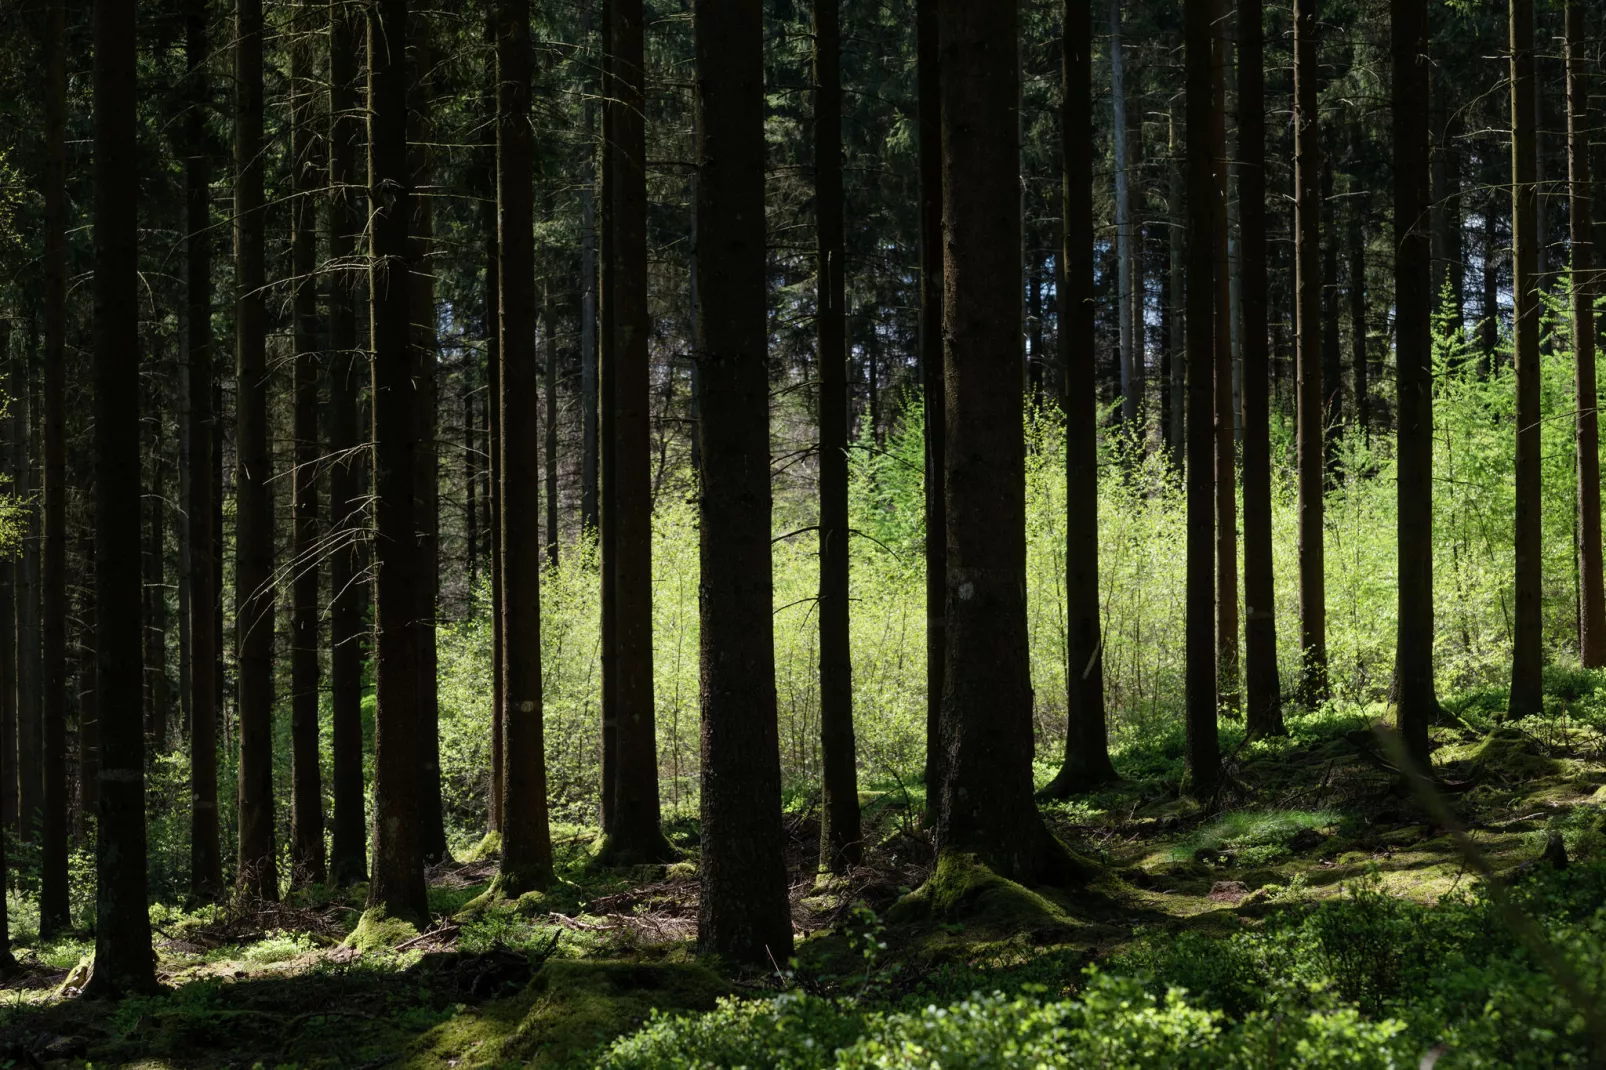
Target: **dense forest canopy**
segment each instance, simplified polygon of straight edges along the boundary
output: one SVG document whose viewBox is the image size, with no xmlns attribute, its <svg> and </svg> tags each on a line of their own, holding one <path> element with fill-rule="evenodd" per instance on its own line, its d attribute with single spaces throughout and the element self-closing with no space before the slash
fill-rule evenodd
<svg viewBox="0 0 1606 1070">
<path fill-rule="evenodd" d="M 1064 0 L 501 0 L 434 7 L 404 0 L 19 0 L 0 9 L 0 978 L 0 1064 L 789 1066 L 1588 1065 L 1605 1048 L 1606 626 L 1597 369 L 1606 168 L 1600 5 L 1590 0 Z"/>
</svg>

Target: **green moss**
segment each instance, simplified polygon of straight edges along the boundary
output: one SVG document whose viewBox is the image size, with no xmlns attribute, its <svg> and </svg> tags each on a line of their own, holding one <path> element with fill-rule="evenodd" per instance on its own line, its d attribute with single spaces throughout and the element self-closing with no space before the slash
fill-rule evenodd
<svg viewBox="0 0 1606 1070">
<path fill-rule="evenodd" d="M 539 1067 L 588 1066 L 587 1053 L 646 1022 L 654 1008 L 666 1011 L 708 1011 L 729 988 L 717 975 L 698 965 L 646 965 L 618 962 L 550 962 L 522 994 L 459 1015 L 421 1037 L 401 1065 L 419 1070 L 450 1065 L 464 1069 L 510 1063 Z"/>
<path fill-rule="evenodd" d="M 419 930 L 416 925 L 405 919 L 390 916 L 383 907 L 375 907 L 364 911 L 352 932 L 345 941 L 345 945 L 364 953 L 389 949 L 419 935 Z"/>
<path fill-rule="evenodd" d="M 1562 771 L 1562 763 L 1542 753 L 1538 743 L 1530 736 L 1519 729 L 1507 726 L 1495 729 L 1473 748 L 1468 758 L 1475 775 L 1509 781 L 1538 779 L 1555 775 Z"/>
<path fill-rule="evenodd" d="M 972 854 L 960 852 L 942 852 L 935 871 L 924 885 L 900 899 L 888 914 L 888 920 L 899 924 L 919 921 L 962 922 L 969 928 L 1006 935 L 1049 932 L 1069 928 L 1074 924 L 1057 905 L 1039 893 L 996 873 Z"/>
<path fill-rule="evenodd" d="M 480 862 L 500 855 L 502 847 L 502 839 L 499 831 L 491 830 L 484 835 L 479 842 L 465 852 L 462 859 L 466 863 Z"/>
</svg>

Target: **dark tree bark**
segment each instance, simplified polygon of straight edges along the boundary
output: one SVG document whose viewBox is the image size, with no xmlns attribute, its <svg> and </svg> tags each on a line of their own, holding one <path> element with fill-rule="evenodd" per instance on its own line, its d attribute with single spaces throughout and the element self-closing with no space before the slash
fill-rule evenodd
<svg viewBox="0 0 1606 1070">
<path fill-rule="evenodd" d="M 407 52 L 408 0 L 377 0 L 367 8 L 370 296 L 375 524 L 376 697 L 373 793 L 372 871 L 367 906 L 420 925 L 428 919 L 419 782 L 420 721 L 416 621 L 420 567 L 415 543 L 417 515 L 413 502 L 417 448 L 414 384 L 418 370 L 417 351 L 411 340 L 409 215 L 412 192 L 407 150 L 408 70 Z"/>
<path fill-rule="evenodd" d="M 615 333 L 611 320 L 615 303 L 612 290 L 616 282 L 613 194 L 619 147 L 611 143 L 618 104 L 612 99 L 614 66 L 612 30 L 615 19 L 615 3 L 603 0 L 601 83 L 604 103 L 602 138 L 600 144 L 600 178 L 593 218 L 597 223 L 599 270 L 597 280 L 599 333 L 595 376 L 585 404 L 586 413 L 596 415 L 596 540 L 600 582 L 599 601 L 601 748 L 599 758 L 599 825 L 605 835 L 612 829 L 618 771 L 617 627 L 616 525 L 602 519 L 611 510 L 617 452 L 613 441 L 617 419 L 613 396 Z"/>
<path fill-rule="evenodd" d="M 322 187 L 314 111 L 313 0 L 298 0 L 293 17 L 290 57 L 292 202 L 291 213 L 293 343 L 295 347 L 293 381 L 293 565 L 291 635 L 291 886 L 323 883 L 326 877 L 322 787 L 319 738 L 320 661 L 319 640 L 319 508 L 317 482 L 320 442 L 318 428 L 319 358 L 320 345 L 316 286 L 317 200 Z"/>
<path fill-rule="evenodd" d="M 1187 445 L 1185 412 L 1187 403 L 1186 314 L 1185 281 L 1187 266 L 1185 243 L 1187 220 L 1184 193 L 1184 169 L 1174 162 L 1184 155 L 1183 148 L 1178 142 L 1174 113 L 1169 118 L 1168 142 L 1173 162 L 1169 169 L 1168 203 L 1167 208 L 1170 217 L 1169 254 L 1169 279 L 1170 315 L 1166 324 L 1172 358 L 1169 384 L 1170 436 L 1168 440 L 1173 466 L 1179 473 L 1185 470 Z"/>
<path fill-rule="evenodd" d="M 1228 215 L 1230 162 L 1226 132 L 1226 71 L 1231 62 L 1231 45 L 1227 36 L 1228 0 L 1218 0 L 1213 33 L 1213 61 L 1211 70 L 1213 195 L 1214 313 L 1214 396 L 1217 608 L 1218 688 L 1220 704 L 1232 711 L 1239 709 L 1239 615 L 1236 471 L 1236 433 L 1238 418 L 1234 403 L 1231 280 L 1230 220 Z"/>
<path fill-rule="evenodd" d="M 420 810 L 424 859 L 432 865 L 450 858 L 445 832 L 439 754 L 438 657 L 436 623 L 440 573 L 438 424 L 439 420 L 438 352 L 439 348 L 434 281 L 432 264 L 434 225 L 431 195 L 413 198 L 412 227 L 411 321 L 417 371 L 414 388 L 417 447 L 414 475 L 418 565 L 418 602 L 415 612 L 419 706 Z M 432 99 L 435 58 L 427 17 L 414 13 L 412 123 L 412 188 L 430 191 L 434 184 Z"/>
<path fill-rule="evenodd" d="M 534 492 L 537 455 L 536 423 L 528 417 L 538 397 L 534 348 L 534 282 L 531 187 L 532 145 L 530 125 L 531 56 L 528 0 L 499 0 L 496 7 L 498 71 L 498 181 L 500 276 L 501 478 L 500 515 L 502 552 L 505 735 L 500 890 L 511 897 L 546 885 L 552 878 L 552 854 L 547 812 L 541 676 L 539 601 L 539 501 Z"/>
<path fill-rule="evenodd" d="M 465 567 L 468 574 L 469 605 L 474 606 L 479 580 L 479 504 L 477 500 L 478 476 L 478 434 L 476 408 L 477 404 L 476 392 L 471 383 L 476 377 L 471 365 L 465 373 L 458 397 L 463 416 L 462 433 L 463 466 L 462 471 L 465 493 L 465 499 L 463 516 L 465 533 Z"/>
<path fill-rule="evenodd" d="M 700 537 L 701 791 L 702 846 L 699 945 L 703 951 L 744 963 L 784 962 L 793 948 L 781 820 L 781 783 L 773 650 L 765 238 L 763 26 L 760 5 L 694 0 L 695 45 L 694 158 L 697 162 L 698 303 L 695 353 L 701 374 L 701 416 L 697 426 L 702 461 L 699 506 Z"/>
<path fill-rule="evenodd" d="M 1243 409 L 1242 478 L 1244 549 L 1246 727 L 1252 738 L 1285 734 L 1277 662 L 1272 520 L 1269 390 L 1266 182 L 1263 8 L 1260 0 L 1239 0 L 1237 19 L 1238 75 L 1238 121 L 1240 257 L 1242 278 L 1242 401 Z"/>
<path fill-rule="evenodd" d="M 1220 761 L 1217 719 L 1218 690 L 1215 605 L 1213 373 L 1215 337 L 1214 260 L 1215 192 L 1213 151 L 1212 34 L 1215 0 L 1184 0 L 1187 221 L 1186 276 L 1186 348 L 1187 370 L 1186 457 L 1186 556 L 1185 631 L 1187 712 L 1185 785 L 1195 795 L 1208 796 L 1218 782 Z"/>
<path fill-rule="evenodd" d="M 42 662 L 39 592 L 40 588 L 41 525 L 38 508 L 29 511 L 25 521 L 17 604 L 18 656 L 18 743 L 19 757 L 18 800 L 22 842 L 37 845 L 43 813 L 43 726 L 41 694 Z M 40 409 L 36 376 L 39 336 L 37 315 L 30 314 L 25 355 L 18 365 L 23 385 L 14 411 L 18 426 L 13 438 L 14 470 L 18 473 L 19 487 L 28 500 L 37 502 L 40 486 Z"/>
<path fill-rule="evenodd" d="M 1129 131 L 1121 27 L 1121 0 L 1110 0 L 1108 10 L 1110 35 L 1108 48 L 1111 79 L 1112 133 L 1117 261 L 1116 273 L 1117 313 L 1122 422 L 1131 427 L 1135 426 L 1138 416 L 1140 391 L 1135 332 L 1132 305 L 1133 222 L 1131 213 L 1130 176 L 1127 142 Z"/>
<path fill-rule="evenodd" d="M 17 589 L 22 567 L 15 557 L 7 555 L 0 563 L 0 837 L 20 834 L 19 801 L 18 670 L 20 645 L 17 624 Z M 11 323 L 0 318 L 0 374 L 11 409 L 9 416 L 0 426 L 0 472 L 4 478 L 4 485 L 16 489 L 19 475 L 16 465 L 15 439 L 18 428 L 15 405 L 22 386 L 10 351 L 12 335 Z M 0 939 L 0 969 L 4 966 L 4 955 L 9 945 Z M 8 873 L 0 856 L 0 884 Z"/>
<path fill-rule="evenodd" d="M 97 0 L 94 10 L 94 273 L 93 386 L 94 390 L 96 674 L 102 747 L 96 853 L 96 951 L 86 996 L 112 999 L 157 991 L 148 904 L 144 780 L 143 658 L 141 637 L 139 363 L 138 184 L 124 179 L 137 171 L 135 5 L 117 0 Z"/>
<path fill-rule="evenodd" d="M 559 414 L 558 391 L 558 365 L 560 357 L 556 333 L 556 300 L 548 290 L 543 293 L 543 316 L 545 324 L 544 399 L 544 432 L 545 504 L 546 518 L 545 531 L 547 563 L 550 568 L 556 568 L 559 562 L 560 536 L 558 474 L 558 430 Z"/>
<path fill-rule="evenodd" d="M 917 0 L 917 56 L 920 212 L 920 292 L 919 335 L 924 427 L 925 572 L 927 680 L 927 742 L 924 770 L 928 815 L 934 815 L 942 770 L 940 719 L 945 668 L 946 512 L 943 478 L 945 402 L 942 332 L 943 314 L 942 189 L 937 0 Z"/>
<path fill-rule="evenodd" d="M 1344 428 L 1345 415 L 1340 337 L 1339 232 L 1336 223 L 1336 200 L 1332 156 L 1322 148 L 1319 231 L 1327 240 L 1320 241 L 1322 286 L 1320 336 L 1324 399 L 1324 417 L 1327 481 L 1328 489 L 1337 489 L 1340 472 L 1339 446 Z"/>
<path fill-rule="evenodd" d="M 1536 178 L 1534 15 L 1533 0 L 1509 0 L 1511 62 L 1513 310 L 1516 377 L 1515 548 L 1513 658 L 1508 714 L 1514 718 L 1542 712 L 1541 523 L 1541 457 L 1539 335 L 1541 329 L 1537 256 L 1543 233 L 1534 233 L 1538 216 Z"/>
<path fill-rule="evenodd" d="M 142 429 L 148 431 L 148 441 L 141 445 L 150 451 L 150 494 L 142 496 L 142 509 L 144 513 L 141 600 L 142 681 L 144 688 L 144 718 L 150 746 L 157 753 L 166 752 L 168 742 L 168 682 L 166 671 L 167 610 L 165 591 L 166 464 L 163 443 L 163 418 L 159 415 L 142 423 Z M 148 408 L 156 412 L 161 398 L 162 353 L 153 353 L 152 368 L 143 384 Z"/>
<path fill-rule="evenodd" d="M 69 797 L 66 738 L 67 643 L 65 415 L 66 309 L 66 177 L 65 132 L 66 115 L 65 4 L 53 2 L 46 7 L 45 49 L 44 304 L 45 339 L 43 441 L 44 463 L 44 542 L 42 559 L 43 734 L 44 771 L 40 908 L 40 936 L 49 939 L 71 924 L 68 891 L 68 829 Z"/>
<path fill-rule="evenodd" d="M 1498 275 L 1498 260 L 1500 252 L 1496 226 L 1496 191 L 1491 190 L 1483 212 L 1483 238 L 1482 247 L 1483 259 L 1479 333 L 1479 346 L 1481 353 L 1481 373 L 1486 378 L 1492 375 L 1495 365 L 1499 334 Z"/>
<path fill-rule="evenodd" d="M 1043 794 L 1057 798 L 1086 791 L 1117 777 L 1108 753 L 1098 581 L 1098 482 L 1096 361 L 1093 245 L 1094 240 L 1093 161 L 1095 157 L 1092 112 L 1092 34 L 1089 4 L 1068 0 L 1064 7 L 1061 116 L 1063 245 L 1060 260 L 1064 267 L 1058 286 L 1058 354 L 1063 376 L 1067 453 L 1067 575 L 1067 726 L 1063 766 Z"/>
<path fill-rule="evenodd" d="M 581 531 L 595 534 L 599 527 L 599 344 L 607 345 L 606 336 L 598 331 L 600 292 L 597 213 L 598 185 L 594 170 L 596 153 L 592 154 L 582 190 L 582 244 L 581 267 L 582 278 L 581 339 Z M 585 135 L 589 145 L 595 132 L 594 108 L 588 100 L 584 107 Z M 584 32 L 589 36 L 591 26 L 589 4 L 584 17 Z M 604 812 L 611 804 L 611 792 L 603 790 Z M 604 0 L 605 20 L 608 9 Z M 604 168 L 607 155 L 604 150 Z"/>
<path fill-rule="evenodd" d="M 358 399 L 364 363 L 357 344 L 357 305 L 363 274 L 353 263 L 355 236 L 363 224 L 356 161 L 362 127 L 357 96 L 357 61 L 360 44 L 356 9 L 346 0 L 329 0 L 330 107 L 329 168 L 329 256 L 336 268 L 330 290 L 330 388 L 328 430 L 331 464 L 329 484 L 331 527 L 340 532 L 330 555 L 330 668 L 333 813 L 329 875 L 342 887 L 366 879 L 367 854 L 361 706 L 366 582 L 360 549 L 366 524 L 360 477 L 363 438 L 359 430 Z"/>
<path fill-rule="evenodd" d="M 1325 574 L 1323 519 L 1326 479 L 1324 422 L 1327 414 L 1322 362 L 1322 284 L 1320 239 L 1322 154 L 1317 123 L 1316 16 L 1315 0 L 1296 0 L 1294 13 L 1296 322 L 1297 376 L 1298 555 L 1299 559 L 1302 667 L 1300 692 L 1303 703 L 1315 706 L 1329 697 L 1325 626 Z"/>
<path fill-rule="evenodd" d="M 238 809 L 238 884 L 247 894 L 264 899 L 278 898 L 272 774 L 273 647 L 274 623 L 271 457 L 268 447 L 263 173 L 263 16 L 261 0 L 236 0 L 235 79 L 236 406 L 236 495 L 235 628 L 239 722 Z"/>
<path fill-rule="evenodd" d="M 1352 404 L 1353 419 L 1365 442 L 1370 444 L 1370 412 L 1367 325 L 1367 295 L 1365 271 L 1365 218 L 1368 201 L 1368 193 L 1358 188 L 1360 182 L 1352 182 L 1346 233 L 1348 286 L 1346 293 L 1349 307 L 1353 385 Z M 1360 134 L 1356 132 L 1355 139 L 1359 150 Z"/>
<path fill-rule="evenodd" d="M 822 782 L 820 868 L 842 874 L 862 859 L 854 729 L 850 624 L 848 478 L 848 413 L 845 270 L 841 125 L 842 99 L 838 0 L 814 0 L 814 135 L 816 215 L 816 340 L 819 364 L 820 562 L 819 612 Z"/>
<path fill-rule="evenodd" d="M 486 349 L 488 486 L 487 490 L 490 554 L 492 631 L 492 716 L 491 771 L 488 806 L 488 830 L 497 833 L 502 827 L 505 739 L 503 574 L 503 558 L 501 517 L 502 471 L 500 322 L 500 249 L 498 241 L 497 150 L 492 146 L 487 163 L 489 194 L 482 219 L 485 242 L 485 343 Z M 497 61 L 494 54 L 488 68 L 487 110 L 494 114 L 497 108 Z M 493 6 L 487 30 L 489 40 L 496 42 L 495 10 Z"/>
<path fill-rule="evenodd" d="M 1599 399 L 1595 372 L 1596 334 L 1594 303 L 1598 289 L 1593 230 L 1587 67 L 1589 46 L 1584 5 L 1577 0 L 1569 0 L 1566 6 L 1566 23 L 1569 180 L 1569 211 L 1573 282 L 1572 319 L 1575 374 L 1575 435 L 1578 499 L 1580 659 L 1585 667 L 1606 666 L 1606 594 L 1603 590 L 1598 411 Z"/>
<path fill-rule="evenodd" d="M 1432 426 L 1432 269 L 1429 224 L 1428 95 L 1428 0 L 1391 0 L 1393 83 L 1394 222 L 1398 431 L 1397 436 L 1398 506 L 1398 634 L 1396 667 L 1398 724 L 1409 753 L 1422 769 L 1428 769 L 1428 727 L 1438 711 L 1433 677 Z"/>
</svg>

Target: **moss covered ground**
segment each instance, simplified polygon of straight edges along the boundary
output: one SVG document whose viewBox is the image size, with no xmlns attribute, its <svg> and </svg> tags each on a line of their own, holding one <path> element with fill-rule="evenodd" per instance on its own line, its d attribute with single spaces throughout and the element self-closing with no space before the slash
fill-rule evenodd
<svg viewBox="0 0 1606 1070">
<path fill-rule="evenodd" d="M 423 931 L 363 913 L 363 887 L 294 895 L 282 904 L 234 902 L 192 911 L 153 907 L 164 994 L 112 1006 L 77 998 L 93 937 L 83 932 L 40 945 L 23 917 L 15 935 L 25 971 L 0 987 L 0 1066 L 381 1067 L 597 1066 L 607 1045 L 657 1016 L 706 1014 L 727 996 L 761 997 L 787 991 L 881 1007 L 984 990 L 1072 995 L 1084 987 L 1084 966 L 1142 962 L 1150 972 L 1186 970 L 1152 949 L 1168 942 L 1257 932 L 1364 889 L 1366 894 L 1435 908 L 1481 883 L 1465 852 L 1400 782 L 1373 733 L 1381 707 L 1292 716 L 1288 738 L 1244 743 L 1225 725 L 1231 747 L 1225 786 L 1212 800 L 1187 799 L 1178 794 L 1180 740 L 1167 739 L 1117 759 L 1126 779 L 1098 794 L 1042 805 L 1049 826 L 1100 870 L 1083 888 L 1022 887 L 962 855 L 934 859 L 918 785 L 869 786 L 861 797 L 870 847 L 865 864 L 842 880 L 817 882 L 813 864 L 817 824 L 809 796 L 800 793 L 787 816 L 798 953 L 777 972 L 723 973 L 695 957 L 697 829 L 686 820 L 670 825 L 684 859 L 667 866 L 603 869 L 593 857 L 594 830 L 563 830 L 556 886 L 509 903 L 482 895 L 496 875 L 494 840 L 430 871 L 432 923 Z M 1545 717 L 1499 725 L 1475 696 L 1451 705 L 1464 723 L 1435 729 L 1435 768 L 1444 798 L 1485 860 L 1502 874 L 1530 870 L 1558 840 L 1575 862 L 1606 856 L 1606 739 L 1591 706 L 1606 690 L 1605 677 L 1595 688 L 1556 693 Z"/>
</svg>

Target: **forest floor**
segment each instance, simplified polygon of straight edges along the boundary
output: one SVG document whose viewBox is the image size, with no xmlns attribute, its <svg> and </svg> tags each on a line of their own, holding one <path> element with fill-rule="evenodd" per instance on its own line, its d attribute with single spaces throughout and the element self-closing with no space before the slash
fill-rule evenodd
<svg viewBox="0 0 1606 1070">
<path fill-rule="evenodd" d="M 1233 744 L 1225 788 L 1206 805 L 1178 796 L 1176 740 L 1124 756 L 1125 781 L 1097 795 L 1043 805 L 1044 815 L 1062 839 L 1103 864 L 1102 875 L 1087 888 L 1024 890 L 993 878 L 965 890 L 965 909 L 937 917 L 894 906 L 931 873 L 932 847 L 918 820 L 923 801 L 913 787 L 863 793 L 868 859 L 854 873 L 826 888 L 815 877 L 817 823 L 805 799 L 786 816 L 797 949 L 794 961 L 766 974 L 734 975 L 713 970 L 694 957 L 698 885 L 692 864 L 603 871 L 593 864 L 591 830 L 558 829 L 560 883 L 538 898 L 469 915 L 463 909 L 494 876 L 494 858 L 448 863 L 429 872 L 433 926 L 390 946 L 359 952 L 347 940 L 361 909 L 361 889 L 274 904 L 237 902 L 197 912 L 154 910 L 163 995 L 110 1005 L 75 999 L 93 939 L 83 934 L 42 947 L 18 933 L 24 973 L 0 986 L 0 1066 L 376 1067 L 584 1066 L 600 1045 L 642 1023 L 654 1011 L 704 1011 L 725 994 L 765 995 L 789 988 L 894 1002 L 904 996 L 1037 986 L 1073 993 L 1087 963 L 1106 960 L 1143 934 L 1250 931 L 1280 912 L 1303 910 L 1358 883 L 1428 904 L 1478 881 L 1462 849 L 1399 784 L 1371 731 L 1377 710 L 1293 717 L 1288 739 Z M 1536 866 L 1562 828 L 1580 850 L 1606 795 L 1606 735 L 1571 708 L 1581 697 L 1563 681 L 1547 717 L 1491 728 L 1498 695 L 1471 695 L 1452 705 L 1469 726 L 1435 729 L 1435 770 L 1477 848 L 1498 872 Z M 672 824 L 672 841 L 695 858 L 695 822 Z"/>
</svg>

